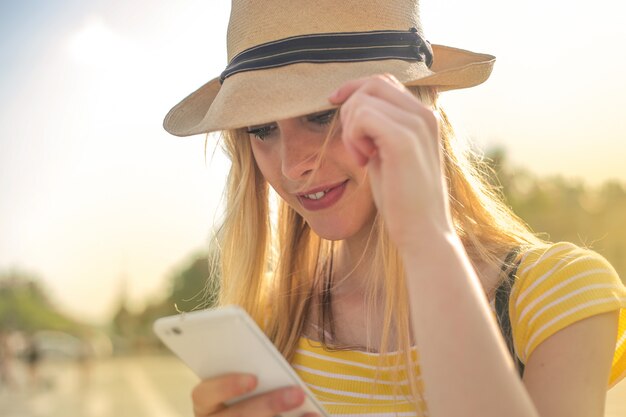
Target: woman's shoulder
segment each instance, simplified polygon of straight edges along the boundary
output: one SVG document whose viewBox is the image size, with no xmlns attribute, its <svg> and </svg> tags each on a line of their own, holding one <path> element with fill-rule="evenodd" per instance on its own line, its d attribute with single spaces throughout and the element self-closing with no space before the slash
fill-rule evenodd
<svg viewBox="0 0 626 417">
<path fill-rule="evenodd" d="M 619 276 L 611 264 L 599 253 L 590 249 L 581 247 L 569 242 L 557 242 L 529 248 L 522 252 L 517 271 L 517 278 L 522 286 L 546 284 L 553 284 L 556 277 L 563 276 L 574 276 L 578 279 L 582 279 L 587 276 L 602 275 L 615 279 L 619 282 Z"/>
<path fill-rule="evenodd" d="M 612 265 L 600 254 L 590 249 L 584 248 L 568 242 L 558 242 L 528 249 L 522 253 L 509 303 L 509 309 L 516 350 L 523 362 L 541 342 L 564 327 L 591 316 L 611 311 L 620 310 L 620 330 L 622 337 L 626 326 L 626 289 Z"/>
<path fill-rule="evenodd" d="M 511 295 L 511 310 L 524 316 L 540 304 L 547 308 L 559 305 L 563 308 L 572 307 L 586 301 L 593 301 L 599 303 L 601 299 L 611 298 L 623 301 L 626 296 L 626 290 L 618 274 L 609 261 L 597 252 L 581 247 L 569 242 L 559 242 L 531 248 L 523 252 L 517 268 L 516 279 Z"/>
</svg>

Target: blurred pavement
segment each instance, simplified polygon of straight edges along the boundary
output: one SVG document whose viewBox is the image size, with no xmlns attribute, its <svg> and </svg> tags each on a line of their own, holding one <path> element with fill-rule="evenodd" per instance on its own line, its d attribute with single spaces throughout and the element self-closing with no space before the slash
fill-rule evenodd
<svg viewBox="0 0 626 417">
<path fill-rule="evenodd" d="M 134 357 L 113 358 L 82 364 L 70 361 L 49 362 L 43 361 L 35 383 L 31 381 L 25 369 L 19 369 L 22 365 L 14 367 L 16 383 L 14 387 L 0 387 L 0 416 L 5 417 L 171 417 L 193 416 L 190 395 L 191 389 L 198 380 L 184 365 L 175 358 L 167 356 L 138 356 Z"/>
<path fill-rule="evenodd" d="M 178 359 L 168 356 L 131 356 L 84 363 L 69 361 L 43 361 L 37 375 L 37 380 L 33 382 L 23 364 L 15 363 L 13 367 L 14 387 L 0 386 L 0 416 L 5 417 L 189 417 L 193 416 L 190 398 L 191 389 L 199 380 Z M 626 417 L 626 380 L 608 393 L 606 417 Z"/>
</svg>

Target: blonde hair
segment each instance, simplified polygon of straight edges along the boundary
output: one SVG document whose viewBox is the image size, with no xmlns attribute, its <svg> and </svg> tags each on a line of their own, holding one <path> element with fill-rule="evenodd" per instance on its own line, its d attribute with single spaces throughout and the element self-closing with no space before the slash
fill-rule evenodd
<svg viewBox="0 0 626 417">
<path fill-rule="evenodd" d="M 226 215 L 219 234 L 221 265 L 221 288 L 219 304 L 237 304 L 245 308 L 264 329 L 268 336 L 287 359 L 292 359 L 301 336 L 312 304 L 317 298 L 322 306 L 329 305 L 333 244 L 315 234 L 301 216 L 284 202 L 280 200 L 275 226 L 270 219 L 269 188 L 254 160 L 248 135 L 242 129 L 223 132 L 225 151 L 233 162 L 227 182 Z M 489 172 L 486 164 L 462 141 L 455 136 L 448 118 L 437 102 L 437 92 L 431 88 L 420 87 L 410 89 L 421 101 L 431 106 L 439 117 L 441 141 L 444 158 L 444 171 L 448 184 L 451 211 L 456 230 L 473 262 L 478 260 L 493 265 L 499 265 L 503 256 L 514 248 L 543 244 L 504 203 L 500 193 L 487 180 Z M 404 355 L 398 355 L 398 360 L 403 359 L 415 401 L 422 398 L 414 373 L 415 364 L 411 354 L 412 343 L 409 319 L 409 303 L 406 295 L 404 269 L 398 252 L 385 232 L 382 218 L 377 216 L 370 239 L 374 255 L 372 273 L 366 278 L 367 322 L 371 323 L 371 313 L 380 301 L 384 312 L 380 352 L 382 358 L 392 344 Z M 320 311 L 320 337 L 325 343 L 323 328 L 329 324 L 332 333 L 332 309 Z M 385 288 L 383 300 L 379 300 L 377 290 L 381 285 Z"/>
</svg>

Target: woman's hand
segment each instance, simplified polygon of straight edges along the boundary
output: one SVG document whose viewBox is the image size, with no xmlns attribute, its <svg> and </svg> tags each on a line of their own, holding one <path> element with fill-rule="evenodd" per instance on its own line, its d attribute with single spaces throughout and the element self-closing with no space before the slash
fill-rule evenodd
<svg viewBox="0 0 626 417">
<path fill-rule="evenodd" d="M 340 117 L 343 143 L 359 164 L 368 166 L 368 173 L 376 205 L 384 220 L 391 238 L 401 251 L 420 246 L 436 234 L 453 233 L 454 229 L 449 211 L 447 187 L 442 168 L 442 155 L 437 118 L 431 109 L 423 104 L 391 75 L 379 75 L 347 82 L 336 90 L 329 98 L 332 103 L 341 104 Z"/>
<path fill-rule="evenodd" d="M 213 416 L 217 417 L 242 416 L 271 417 L 296 408 L 304 402 L 305 396 L 303 390 L 298 387 L 288 387 L 279 389 L 248 398 L 231 406 L 226 406 L 224 403 L 251 391 L 256 387 L 257 381 L 254 376 L 241 374 L 228 374 L 221 376 L 204 380 L 195 386 L 192 392 L 193 409 L 195 417 L 202 417 Z M 305 417 L 312 417 L 317 415 L 308 413 Z"/>
</svg>

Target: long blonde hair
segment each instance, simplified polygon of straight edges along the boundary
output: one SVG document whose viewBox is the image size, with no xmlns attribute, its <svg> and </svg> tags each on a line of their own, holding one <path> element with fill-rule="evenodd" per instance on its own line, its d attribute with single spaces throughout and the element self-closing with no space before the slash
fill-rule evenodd
<svg viewBox="0 0 626 417">
<path fill-rule="evenodd" d="M 329 296 L 332 262 L 333 243 L 318 237 L 298 213 L 281 200 L 274 225 L 270 218 L 269 188 L 254 160 L 248 136 L 243 129 L 223 132 L 224 147 L 232 162 L 226 190 L 226 215 L 219 234 L 221 265 L 221 288 L 219 304 L 237 304 L 245 308 L 264 329 L 268 336 L 287 359 L 292 359 L 315 298 L 329 307 L 321 313 L 321 329 L 328 325 L 332 328 L 332 310 L 325 301 Z M 500 263 L 503 256 L 513 248 L 543 244 L 504 203 L 500 193 L 487 180 L 489 174 L 487 166 L 464 141 L 457 138 L 445 113 L 437 103 L 437 92 L 431 88 L 420 87 L 410 89 L 423 103 L 430 104 L 439 117 L 442 150 L 444 155 L 444 172 L 448 182 L 450 206 L 456 230 L 472 260 L 495 265 Z M 371 241 L 374 256 L 372 272 L 367 279 L 366 294 L 368 323 L 376 303 L 383 302 L 383 329 L 380 352 L 384 355 L 393 344 L 402 352 L 415 401 L 421 397 L 412 369 L 409 303 L 406 295 L 404 270 L 399 254 L 385 232 L 383 220 L 377 215 Z M 382 301 L 378 290 L 381 286 L 385 289 Z"/>
</svg>

